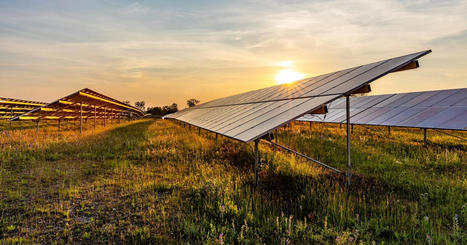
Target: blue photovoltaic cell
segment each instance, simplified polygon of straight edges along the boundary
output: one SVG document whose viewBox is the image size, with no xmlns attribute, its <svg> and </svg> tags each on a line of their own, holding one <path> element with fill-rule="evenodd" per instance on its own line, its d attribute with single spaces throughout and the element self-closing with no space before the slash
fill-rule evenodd
<svg viewBox="0 0 467 245">
<path fill-rule="evenodd" d="M 347 69 L 297 81 L 291 84 L 278 85 L 214 100 L 164 117 L 168 119 L 173 119 L 191 124 L 210 131 L 245 142 L 249 142 L 259 138 L 278 127 L 339 98 L 346 94 L 350 94 L 373 81 L 389 73 L 396 71 L 432 51 L 428 50 L 420 52 Z M 336 115 L 335 120 L 342 120 L 343 115 L 345 121 L 345 110 Z M 368 104 L 374 104 L 378 98 L 368 98 Z M 353 110 L 358 114 L 367 108 L 363 107 Z"/>
<path fill-rule="evenodd" d="M 354 124 L 409 127 L 460 130 L 467 130 L 467 88 L 463 89 L 456 89 L 408 93 L 355 97 L 350 99 L 351 117 L 350 123 Z M 328 112 L 325 117 L 314 117 L 306 115 L 296 120 L 303 121 L 341 123 L 345 122 L 345 98 L 341 98 L 328 105 Z"/>
</svg>

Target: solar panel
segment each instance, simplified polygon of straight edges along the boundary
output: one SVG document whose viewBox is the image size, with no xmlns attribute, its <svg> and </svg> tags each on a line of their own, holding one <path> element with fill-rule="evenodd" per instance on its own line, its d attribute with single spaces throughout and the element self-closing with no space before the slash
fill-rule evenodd
<svg viewBox="0 0 467 245">
<path fill-rule="evenodd" d="M 9 98 L 4 98 L 0 97 L 0 119 L 10 119 L 26 112 L 37 108 L 46 104 L 47 103 L 26 100 Z"/>
<path fill-rule="evenodd" d="M 350 121 L 352 124 L 406 127 L 439 129 L 462 130 L 467 130 L 467 88 L 455 89 L 421 92 L 353 97 L 350 104 L 352 112 Z M 345 99 L 339 99 L 328 105 L 328 112 L 325 117 L 319 117 L 308 115 L 304 116 L 296 120 L 303 121 L 339 123 L 346 123 L 345 110 L 341 108 L 345 103 Z M 363 108 L 363 111 L 357 111 Z"/>
<path fill-rule="evenodd" d="M 87 118 L 91 117 L 100 118 L 110 117 L 113 118 L 136 117 L 144 116 L 144 112 L 137 108 L 86 88 L 85 88 L 55 101 L 32 110 L 11 119 L 12 121 L 19 120 L 47 120 L 70 119 L 76 119 L 82 117 Z"/>
<path fill-rule="evenodd" d="M 431 52 L 431 50 L 424 51 L 351 68 L 297 81 L 291 84 L 283 84 L 217 99 L 164 117 L 165 118 L 178 120 L 244 142 L 249 142 L 260 138 L 270 131 L 283 125 L 303 115 L 337 99 L 342 96 L 349 95 L 373 81 L 391 72 L 397 71 L 421 57 Z"/>
</svg>

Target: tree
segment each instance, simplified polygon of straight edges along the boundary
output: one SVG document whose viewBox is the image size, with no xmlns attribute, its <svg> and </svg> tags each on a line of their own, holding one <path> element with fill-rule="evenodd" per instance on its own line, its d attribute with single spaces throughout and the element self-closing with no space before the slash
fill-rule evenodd
<svg viewBox="0 0 467 245">
<path fill-rule="evenodd" d="M 136 103 L 135 101 L 135 106 L 140 109 L 143 110 L 145 109 L 145 102 L 143 101 L 137 101 Z"/>
<path fill-rule="evenodd" d="M 158 107 L 149 107 L 147 111 L 147 113 L 149 113 L 153 115 L 158 117 L 177 112 L 178 110 L 178 105 L 175 103 L 171 104 L 173 105 Z"/>
<path fill-rule="evenodd" d="M 199 100 L 192 98 L 194 99 L 191 99 L 187 100 L 187 105 L 188 107 L 192 107 L 196 105 L 200 102 Z"/>
<path fill-rule="evenodd" d="M 162 109 L 163 108 L 159 107 L 155 106 L 157 107 L 149 107 L 147 111 L 147 113 L 149 113 L 155 116 L 162 116 Z"/>
</svg>

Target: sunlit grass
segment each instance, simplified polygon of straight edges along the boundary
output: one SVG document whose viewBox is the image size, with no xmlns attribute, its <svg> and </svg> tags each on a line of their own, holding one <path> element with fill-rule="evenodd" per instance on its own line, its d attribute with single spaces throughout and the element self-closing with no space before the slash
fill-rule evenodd
<svg viewBox="0 0 467 245">
<path fill-rule="evenodd" d="M 221 137 L 216 141 L 214 135 L 203 131 L 199 137 L 196 130 L 185 128 L 173 122 L 160 120 L 143 120 L 94 130 L 58 132 L 55 126 L 45 127 L 37 133 L 34 128 L 0 132 L 0 243 L 34 242 L 39 243 L 148 243 L 188 242 L 215 243 L 336 243 L 345 244 L 349 242 L 434 243 L 466 244 L 467 212 L 467 144 L 453 137 L 429 131 L 429 147 L 423 147 L 423 132 L 412 129 L 393 129 L 389 138 L 385 129 L 376 127 L 372 130 L 356 126 L 352 135 L 353 183 L 351 188 L 347 187 L 345 177 L 329 171 L 288 153 L 260 144 L 262 159 L 259 188 L 253 186 L 253 147 Z M 335 167 L 346 170 L 345 130 L 337 125 L 314 124 L 311 132 L 308 124 L 297 124 L 292 127 L 279 129 L 279 142 Z"/>
</svg>

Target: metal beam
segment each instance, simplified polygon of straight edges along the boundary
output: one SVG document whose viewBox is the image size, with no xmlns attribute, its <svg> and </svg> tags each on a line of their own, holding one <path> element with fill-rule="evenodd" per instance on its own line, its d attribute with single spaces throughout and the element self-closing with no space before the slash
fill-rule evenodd
<svg viewBox="0 0 467 245">
<path fill-rule="evenodd" d="M 348 94 L 346 97 L 346 121 L 347 141 L 347 178 L 348 184 L 350 187 L 351 181 L 351 150 L 350 131 L 350 97 Z"/>
<path fill-rule="evenodd" d="M 406 65 L 392 72 L 398 72 L 408 70 L 419 68 L 419 64 L 418 60 L 414 60 L 416 61 L 412 61 Z"/>
<path fill-rule="evenodd" d="M 446 134 L 446 135 L 454 137 L 459 139 L 463 141 L 467 141 L 467 139 L 464 138 L 459 136 L 455 135 L 445 132 L 444 132 L 440 130 L 436 130 L 436 129 L 434 130 L 440 133 Z"/>
<path fill-rule="evenodd" d="M 424 146 L 427 146 L 427 128 L 422 129 L 424 130 Z"/>
<path fill-rule="evenodd" d="M 83 120 L 82 113 L 83 115 L 82 108 L 82 104 L 81 102 L 80 109 L 80 133 L 82 133 L 83 129 Z"/>
<path fill-rule="evenodd" d="M 314 110 L 308 113 L 311 114 L 324 114 L 328 113 L 328 109 L 326 105 L 321 105 L 321 106 Z"/>
<path fill-rule="evenodd" d="M 321 166 L 339 173 L 344 174 L 344 172 L 340 170 L 330 166 L 312 158 L 301 153 L 291 149 L 287 147 L 271 141 L 263 140 L 263 141 L 268 143 L 279 148 L 286 150 L 304 158 L 320 165 L 322 165 Z"/>
<path fill-rule="evenodd" d="M 258 150 L 259 139 L 257 139 L 254 141 L 255 147 L 255 163 L 254 167 L 255 179 L 255 186 L 258 186 L 258 176 L 259 160 L 260 156 L 259 155 L 259 148 Z"/>
<path fill-rule="evenodd" d="M 96 125 L 97 113 L 96 106 L 94 106 L 94 129 L 96 129 Z"/>
</svg>

